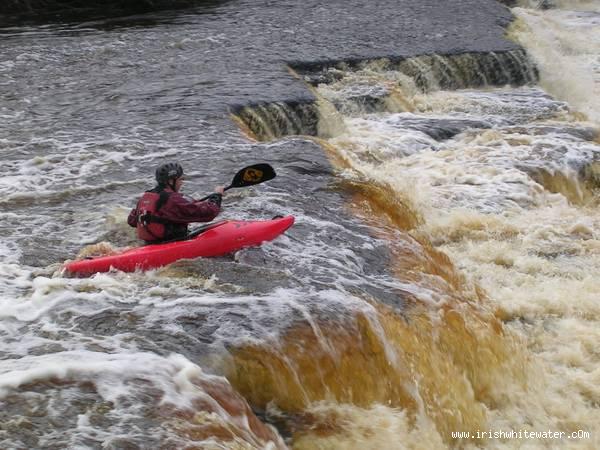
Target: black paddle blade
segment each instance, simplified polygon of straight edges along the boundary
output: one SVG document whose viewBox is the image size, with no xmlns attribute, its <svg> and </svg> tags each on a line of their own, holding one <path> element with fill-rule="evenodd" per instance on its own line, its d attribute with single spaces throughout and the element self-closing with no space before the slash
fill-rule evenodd
<svg viewBox="0 0 600 450">
<path fill-rule="evenodd" d="M 243 168 L 236 174 L 229 188 L 235 188 L 251 186 L 273 179 L 276 175 L 275 170 L 268 164 L 264 163 L 260 163 Z"/>
</svg>

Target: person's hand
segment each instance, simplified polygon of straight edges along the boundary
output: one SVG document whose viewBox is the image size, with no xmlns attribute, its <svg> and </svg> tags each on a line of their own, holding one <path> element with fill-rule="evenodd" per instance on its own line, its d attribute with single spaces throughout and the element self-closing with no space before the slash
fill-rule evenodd
<svg viewBox="0 0 600 450">
<path fill-rule="evenodd" d="M 217 186 L 214 188 L 214 192 L 220 194 L 220 195 L 224 195 L 224 187 L 222 186 Z"/>
</svg>

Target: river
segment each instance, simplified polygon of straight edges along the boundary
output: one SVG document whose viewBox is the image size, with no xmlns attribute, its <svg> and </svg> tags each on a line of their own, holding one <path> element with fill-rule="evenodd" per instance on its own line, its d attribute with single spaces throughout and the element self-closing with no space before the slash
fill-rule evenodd
<svg viewBox="0 0 600 450">
<path fill-rule="evenodd" d="M 357 1 L 245 1 L 211 2 L 195 8 L 130 16 L 51 23 L 6 24 L 0 31 L 1 256 L 0 269 L 0 448 L 211 449 L 600 448 L 600 398 L 600 212 L 600 4 L 585 0 L 524 1 L 509 10 L 495 1 L 378 1 L 366 6 Z M 185 165 L 185 193 L 201 197 L 249 163 L 269 161 L 279 176 L 257 187 L 227 191 L 222 217 L 248 219 L 293 213 L 297 224 L 278 240 L 225 257 L 181 262 L 147 273 L 112 272 L 82 279 L 66 276 L 61 265 L 79 252 L 135 245 L 135 236 L 124 220 L 139 194 L 152 185 L 152 171 L 160 161 L 175 159 Z M 524 438 L 522 432 L 564 432 L 563 436 Z"/>
</svg>

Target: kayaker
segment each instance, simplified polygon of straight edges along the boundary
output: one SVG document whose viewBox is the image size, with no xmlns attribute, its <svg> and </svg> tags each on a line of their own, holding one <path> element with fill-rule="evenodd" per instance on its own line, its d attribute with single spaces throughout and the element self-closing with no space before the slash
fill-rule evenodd
<svg viewBox="0 0 600 450">
<path fill-rule="evenodd" d="M 224 190 L 223 186 L 217 186 L 214 193 L 209 196 L 205 201 L 197 201 L 188 197 L 184 197 L 180 192 L 184 178 L 183 167 L 178 163 L 171 162 L 160 165 L 156 170 L 155 175 L 157 186 L 143 194 L 136 206 L 131 210 L 127 221 L 129 225 L 136 228 L 138 237 L 148 243 L 156 243 L 169 240 L 185 238 L 188 233 L 188 224 L 194 222 L 208 222 L 214 219 L 219 213 Z"/>
</svg>

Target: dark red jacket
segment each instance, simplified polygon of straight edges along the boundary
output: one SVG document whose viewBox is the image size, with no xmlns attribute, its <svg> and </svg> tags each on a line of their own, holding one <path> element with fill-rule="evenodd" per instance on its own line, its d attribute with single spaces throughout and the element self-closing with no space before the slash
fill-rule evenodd
<svg viewBox="0 0 600 450">
<path fill-rule="evenodd" d="M 205 201 L 200 202 L 184 197 L 180 192 L 174 192 L 168 191 L 168 197 L 166 202 L 153 214 L 168 221 L 166 233 L 162 240 L 168 240 L 176 238 L 183 237 L 187 234 L 187 224 L 194 222 L 208 222 L 214 219 L 220 213 L 220 203 L 221 197 L 217 194 Z M 138 227 L 138 217 L 140 213 L 135 206 L 131 211 L 127 220 L 129 226 Z M 156 192 L 155 189 L 149 192 Z"/>
</svg>

